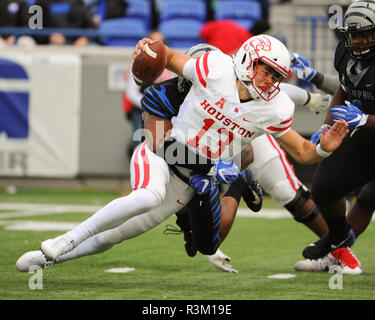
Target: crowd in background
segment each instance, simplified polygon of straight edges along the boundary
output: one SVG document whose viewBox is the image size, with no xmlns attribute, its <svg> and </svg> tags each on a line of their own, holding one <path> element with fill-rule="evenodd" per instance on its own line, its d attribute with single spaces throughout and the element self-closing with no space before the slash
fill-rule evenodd
<svg viewBox="0 0 375 320">
<path fill-rule="evenodd" d="M 29 7 L 36 4 L 42 8 L 43 16 L 43 29 L 51 28 L 64 29 L 98 29 L 104 20 L 127 17 L 128 1 L 124 0 L 0 0 L 0 27 L 28 27 L 28 22 L 30 18 Z M 67 37 L 60 33 L 55 33 L 48 35 L 30 37 L 35 44 L 49 44 L 60 45 L 69 44 L 79 46 L 86 46 L 92 44 L 102 45 L 101 39 L 81 36 L 75 36 Z M 258 34 L 266 31 L 270 28 L 269 21 L 269 9 L 270 5 L 269 0 L 252 0 L 260 3 L 262 10 L 262 18 L 253 25 L 251 30 L 246 30 L 254 34 Z M 151 12 L 151 20 L 150 22 L 151 30 L 158 30 L 159 20 L 159 11 L 160 3 L 164 0 L 146 0 L 150 2 Z M 217 0 L 203 0 L 206 4 L 206 24 L 215 20 L 215 8 Z M 11 45 L 16 44 L 21 37 L 10 34 L 1 34 L 0 36 L 3 44 Z M 53 5 L 60 4 L 60 12 L 54 12 Z M 62 6 L 68 3 L 69 10 L 63 10 Z"/>
</svg>

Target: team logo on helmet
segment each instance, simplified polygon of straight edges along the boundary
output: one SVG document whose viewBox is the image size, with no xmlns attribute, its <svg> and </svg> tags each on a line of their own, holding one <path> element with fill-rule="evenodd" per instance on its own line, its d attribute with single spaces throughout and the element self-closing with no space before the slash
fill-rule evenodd
<svg viewBox="0 0 375 320">
<path fill-rule="evenodd" d="M 263 36 L 259 37 L 253 37 L 250 42 L 250 45 L 254 48 L 256 52 L 263 51 L 271 51 L 271 43 L 269 39 Z"/>
</svg>

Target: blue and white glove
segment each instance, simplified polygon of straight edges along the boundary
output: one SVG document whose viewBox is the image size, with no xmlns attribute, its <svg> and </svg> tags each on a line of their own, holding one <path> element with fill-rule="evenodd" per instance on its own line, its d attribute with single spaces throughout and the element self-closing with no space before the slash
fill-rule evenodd
<svg viewBox="0 0 375 320">
<path fill-rule="evenodd" d="M 336 106 L 333 108 L 331 108 L 331 114 L 334 119 L 336 119 L 332 121 L 336 122 L 340 119 L 345 120 L 347 123 L 349 127 L 359 128 L 360 127 L 364 126 L 366 123 L 368 118 L 368 114 L 364 114 L 359 108 L 350 102 L 349 101 L 345 101 L 345 105 L 340 105 Z"/>
<path fill-rule="evenodd" d="M 310 141 L 315 144 L 318 144 L 320 141 L 320 139 L 324 125 L 320 127 L 320 129 L 311 136 Z M 327 130 L 325 131 L 328 132 L 331 128 L 331 126 L 327 124 L 326 127 Z"/>
<path fill-rule="evenodd" d="M 237 166 L 231 161 L 219 160 L 213 166 L 208 174 L 208 176 L 212 176 L 215 182 L 227 184 L 229 184 L 238 179 L 239 175 L 239 170 Z"/>
<path fill-rule="evenodd" d="M 189 185 L 196 189 L 198 195 L 206 195 L 213 188 L 214 184 L 213 179 L 210 177 L 206 175 L 197 172 L 193 172 L 190 174 L 189 181 Z"/>
<path fill-rule="evenodd" d="M 291 65 L 291 69 L 292 71 L 299 79 L 309 81 L 316 75 L 316 70 L 312 67 L 310 63 L 306 58 L 302 56 L 297 53 L 293 53 L 290 57 Z"/>
</svg>

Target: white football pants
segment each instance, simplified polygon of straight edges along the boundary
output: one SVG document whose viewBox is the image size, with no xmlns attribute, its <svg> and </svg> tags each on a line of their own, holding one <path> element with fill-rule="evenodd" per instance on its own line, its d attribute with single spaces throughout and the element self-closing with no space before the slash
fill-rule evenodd
<svg viewBox="0 0 375 320">
<path fill-rule="evenodd" d="M 121 224 L 97 234 L 84 241 L 72 251 L 58 258 L 58 262 L 74 259 L 83 256 L 102 252 L 110 249 L 113 245 L 147 232 L 178 211 L 189 202 L 194 194 L 194 190 L 170 172 L 165 162 L 149 150 L 146 145 L 142 144 L 134 152 L 131 163 L 131 182 L 135 201 L 142 203 L 146 201 L 143 197 L 151 194 L 155 195 L 155 206 L 146 212 L 133 216 Z M 271 135 L 262 135 L 252 142 L 254 150 L 255 158 L 250 168 L 264 190 L 276 201 L 279 206 L 283 206 L 293 200 L 301 184 L 296 176 L 293 168 L 287 159 L 284 151 Z M 124 207 L 128 205 L 127 197 L 117 199 Z M 136 190 L 144 190 L 145 194 L 141 196 Z"/>
</svg>

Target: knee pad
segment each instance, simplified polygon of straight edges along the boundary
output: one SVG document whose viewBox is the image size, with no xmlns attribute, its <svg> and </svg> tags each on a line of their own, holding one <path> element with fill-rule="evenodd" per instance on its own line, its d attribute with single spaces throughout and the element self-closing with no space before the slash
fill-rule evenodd
<svg viewBox="0 0 375 320">
<path fill-rule="evenodd" d="M 296 191 L 292 187 L 289 181 L 285 180 L 283 180 L 276 182 L 271 188 L 267 187 L 269 186 L 263 187 L 261 178 L 259 181 L 260 181 L 262 187 L 275 201 L 279 206 L 284 206 L 289 203 L 294 199 L 296 195 Z"/>
<path fill-rule="evenodd" d="M 313 204 L 313 208 L 310 210 L 301 214 L 301 210 L 308 200 L 311 199 L 311 194 L 309 190 L 303 186 L 301 186 L 299 190 L 295 199 L 287 204 L 285 207 L 293 216 L 296 221 L 299 222 L 303 223 L 311 221 L 319 214 L 319 210 L 317 208 L 315 204 Z"/>
</svg>

